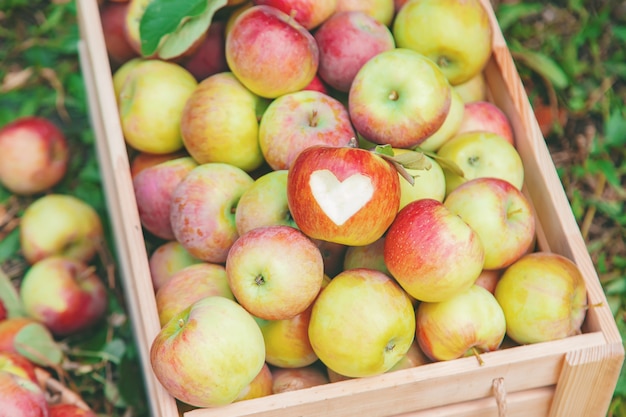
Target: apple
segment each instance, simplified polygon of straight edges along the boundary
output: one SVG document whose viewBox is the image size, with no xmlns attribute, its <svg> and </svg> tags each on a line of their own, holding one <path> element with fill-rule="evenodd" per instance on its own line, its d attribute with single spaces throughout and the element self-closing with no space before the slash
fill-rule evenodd
<svg viewBox="0 0 626 417">
<path fill-rule="evenodd" d="M 417 339 L 414 339 L 409 349 L 405 355 L 387 372 L 393 372 L 399 370 L 407 369 L 426 364 L 432 361 L 424 354 L 419 346 Z"/>
<path fill-rule="evenodd" d="M 185 149 L 167 154 L 153 154 L 145 152 L 139 152 L 132 156 L 130 162 L 130 166 L 131 178 L 134 180 L 138 173 L 146 168 L 168 161 L 189 156 Z"/>
<path fill-rule="evenodd" d="M 213 295 L 220 296 L 235 300 L 229 285 L 224 266 L 220 264 L 198 263 L 184 268 L 177 272 L 167 281 L 163 285 L 156 293 L 155 297 L 157 310 L 161 327 L 163 327 L 171 318 L 194 302 L 202 298 Z"/>
<path fill-rule="evenodd" d="M 392 275 L 409 295 L 420 301 L 433 302 L 444 301 L 469 288 L 473 285 L 483 268 L 484 250 L 478 234 L 465 222 L 442 203 L 432 199 L 421 199 L 410 203 L 401 210 L 385 235 L 384 258 L 387 267 Z"/>
<path fill-rule="evenodd" d="M 391 275 L 384 261 L 384 252 L 385 236 L 382 236 L 381 238 L 367 245 L 357 246 L 349 246 L 346 251 L 343 261 L 343 269 L 345 270 L 357 268 L 365 268 L 377 270 L 391 276 Z"/>
<path fill-rule="evenodd" d="M 283 225 L 297 227 L 290 213 L 287 198 L 287 182 L 288 170 L 275 170 L 262 175 L 256 179 L 250 188 L 243 193 L 236 207 L 235 216 L 235 223 L 239 236 L 255 228 L 264 226 L 277 225 Z"/>
<path fill-rule="evenodd" d="M 214 74 L 228 71 L 225 54 L 225 32 L 226 22 L 218 20 L 213 20 L 210 24 L 207 33 L 202 42 L 182 63 L 182 66 L 188 70 L 199 82 Z"/>
<path fill-rule="evenodd" d="M 451 105 L 451 87 L 441 70 L 428 58 L 410 49 L 395 48 L 378 54 L 364 64 L 356 74 L 350 87 L 348 109 L 356 131 L 368 141 L 379 144 L 388 144 L 395 148 L 411 148 L 417 146 L 438 130 L 445 121 Z"/>
<path fill-rule="evenodd" d="M 86 262 L 90 261 L 95 255 L 103 240 L 103 226 L 99 214 L 92 206 L 75 196 L 63 194 L 46 194 L 32 202 L 24 211 L 20 220 L 20 244 L 24 258 L 31 264 L 52 255 L 62 255 Z"/>
<path fill-rule="evenodd" d="M 411 0 L 398 11 L 393 23 L 392 32 L 399 48 L 409 48 L 426 56 L 436 63 L 452 85 L 458 85 L 467 81 L 483 70 L 492 53 L 492 29 L 488 13 L 480 0 L 469 0 L 461 2 L 457 0 Z"/>
<path fill-rule="evenodd" d="M 310 31 L 316 28 L 330 17 L 335 11 L 338 0 L 253 0 L 254 5 L 267 5 L 278 9 L 290 16 L 306 29 Z"/>
<path fill-rule="evenodd" d="M 259 96 L 273 99 L 287 93 L 301 90 L 309 84 L 316 74 L 319 66 L 319 51 L 313 35 L 289 15 L 273 7 L 262 5 L 256 5 L 240 13 L 227 33 L 225 45 L 226 60 L 230 69 L 243 85 Z"/>
<path fill-rule="evenodd" d="M 445 199 L 446 190 L 445 175 L 443 170 L 437 161 L 431 157 L 423 155 L 430 165 L 429 169 L 406 169 L 407 172 L 414 177 L 414 184 L 409 183 L 405 178 L 400 178 L 401 195 L 399 209 L 403 208 L 410 202 L 425 198 L 433 199 L 441 202 Z M 414 152 L 413 150 L 403 149 L 398 148 L 393 150 L 395 155 L 399 155 Z"/>
<path fill-rule="evenodd" d="M 184 146 L 192 157 L 200 164 L 211 162 L 227 163 L 249 172 L 259 167 L 264 162 L 259 143 L 259 120 L 267 105 L 267 101 L 248 90 L 231 72 L 222 72 L 205 78 L 193 92 L 182 109 L 180 127 Z"/>
<path fill-rule="evenodd" d="M 0 404 L 2 404 L 0 411 L 0 417 L 48 417 L 48 407 L 45 394 L 38 384 L 26 378 L 24 378 L 10 372 L 0 371 Z"/>
<path fill-rule="evenodd" d="M 462 98 L 464 103 L 468 103 L 476 101 L 482 101 L 487 100 L 487 86 L 484 72 L 481 71 L 466 82 L 453 86 L 453 88 Z"/>
<path fill-rule="evenodd" d="M 138 151 L 160 154 L 170 153 L 183 149 L 183 144 L 180 129 L 182 111 L 187 100 L 195 90 L 197 86 L 197 82 L 194 76 L 187 70 L 178 64 L 157 59 L 147 59 L 137 63 L 127 73 L 118 95 L 120 120 L 125 141 L 132 148 Z"/>
<path fill-rule="evenodd" d="M 273 384 L 273 394 L 294 391 L 326 384 L 330 382 L 326 373 L 319 367 L 312 365 L 298 368 L 272 368 Z"/>
<path fill-rule="evenodd" d="M 394 366 L 408 351 L 414 338 L 415 330 L 415 317 L 412 303 L 408 296 L 393 279 L 379 271 L 363 268 L 358 268 L 344 271 L 334 277 L 320 293 L 313 306 L 309 326 L 309 337 L 311 345 L 319 358 L 327 367 L 340 374 L 349 377 L 362 377 L 382 374 Z"/>
<path fill-rule="evenodd" d="M 50 404 L 48 408 L 49 413 L 47 417 L 98 417 L 92 410 L 83 408 L 78 405 L 70 403 L 57 403 L 55 404 Z"/>
<path fill-rule="evenodd" d="M 457 134 L 463 120 L 465 109 L 465 105 L 460 94 L 455 89 L 451 89 L 451 103 L 449 111 L 443 123 L 440 128 L 419 145 L 418 150 L 431 152 L 435 152 L 446 142 Z"/>
<path fill-rule="evenodd" d="M 140 23 L 143 15 L 147 7 L 154 0 L 128 0 L 128 5 L 124 25 L 124 32 L 128 43 L 135 51 L 138 55 L 142 55 L 141 50 Z M 147 58 L 153 58 L 152 56 Z"/>
<path fill-rule="evenodd" d="M 394 0 L 337 0 L 336 14 L 347 11 L 363 11 L 374 18 L 381 23 L 387 26 L 390 26 L 395 14 L 395 9 Z"/>
<path fill-rule="evenodd" d="M 170 221 L 170 204 L 173 191 L 183 178 L 193 169 L 199 165 L 192 157 L 182 157 L 164 162 L 142 170 L 133 180 L 133 187 L 140 220 L 143 228 L 157 237 L 166 240 L 174 240 L 174 235 Z"/>
<path fill-rule="evenodd" d="M 225 262 L 229 249 L 238 237 L 235 222 L 235 210 L 240 197 L 254 182 L 250 175 L 241 169 L 229 164 L 216 162 L 202 164 L 195 168 L 185 176 L 174 190 L 171 198 L 170 219 L 175 238 L 192 256 L 201 260 L 212 263 L 221 263 Z"/>
<path fill-rule="evenodd" d="M 495 291 L 496 286 L 504 270 L 505 269 L 497 269 L 493 270 L 483 269 L 476 281 L 475 284 L 481 286 L 486 289 L 493 294 Z"/>
<path fill-rule="evenodd" d="M 35 383 L 38 383 L 37 377 L 35 371 L 35 365 L 25 357 L 15 352 L 0 350 L 0 372 L 9 372 L 21 377 L 29 380 Z"/>
<path fill-rule="evenodd" d="M 438 157 L 451 161 L 459 167 L 463 174 L 461 177 L 458 172 L 447 169 L 444 170 L 446 181 L 446 195 L 450 193 L 461 184 L 474 178 L 491 177 L 498 178 L 508 181 L 521 191 L 524 179 L 524 167 L 521 157 L 515 147 L 508 142 L 505 138 L 493 132 L 475 131 L 456 135 L 441 146 L 437 152 Z"/>
<path fill-rule="evenodd" d="M 126 25 L 125 20 L 129 5 L 129 2 L 119 2 L 105 1 L 100 6 L 100 17 L 105 44 L 108 56 L 113 68 L 117 68 L 124 63 L 138 56 L 137 52 L 129 42 L 126 33 Z"/>
<path fill-rule="evenodd" d="M 379 53 L 395 48 L 395 41 L 389 28 L 364 11 L 354 10 L 334 14 L 328 19 L 315 31 L 314 36 L 319 48 L 319 67 L 318 72 L 321 78 L 329 85 L 335 89 L 344 92 L 348 92 L 355 76 L 364 63 Z"/>
<path fill-rule="evenodd" d="M 112 78 L 115 97 L 119 106 L 119 99 L 120 93 L 124 84 L 128 78 L 128 76 L 133 68 L 139 64 L 145 61 L 145 59 L 141 57 L 137 57 L 129 60 L 124 63 L 112 72 L 113 74 Z"/>
<path fill-rule="evenodd" d="M 266 362 L 271 365 L 283 368 L 298 368 L 310 365 L 316 362 L 318 358 L 313 349 L 309 341 L 308 331 L 313 303 L 302 312 L 289 319 L 277 320 L 258 320 L 259 326 L 264 337 L 266 353 Z"/>
<path fill-rule="evenodd" d="M 15 337 L 22 329 L 31 324 L 39 324 L 34 318 L 22 316 L 13 316 L 0 321 L 0 351 L 18 353 L 15 344 Z"/>
<path fill-rule="evenodd" d="M 416 338 L 423 353 L 432 360 L 439 361 L 449 360 L 480 353 L 498 350 L 504 338 L 507 327 L 503 311 L 493 294 L 481 286 L 475 285 L 457 294 L 446 300 L 438 302 L 421 302 L 416 311 Z"/>
<path fill-rule="evenodd" d="M 330 95 L 329 90 L 327 86 L 324 81 L 320 78 L 318 74 L 316 74 L 311 81 L 307 86 L 303 88 L 303 90 L 307 90 L 316 91 L 326 94 Z"/>
<path fill-rule="evenodd" d="M 172 240 L 161 244 L 151 253 L 148 260 L 151 279 L 155 293 L 178 271 L 190 265 L 201 263 L 202 261 L 194 257 L 176 240 Z"/>
<path fill-rule="evenodd" d="M 485 131 L 497 133 L 508 141 L 511 145 L 515 145 L 514 134 L 511 123 L 507 116 L 498 106 L 491 102 L 487 101 L 475 101 L 464 105 L 464 110 L 462 122 L 458 128 L 457 134 L 474 131 Z"/>
<path fill-rule="evenodd" d="M 587 295 L 585 281 L 578 267 L 574 262 L 560 254 L 542 251 L 525 255 L 505 269 L 495 289 L 495 297 L 502 307 L 506 319 L 507 335 L 519 344 L 528 344 L 560 339 L 580 333 L 587 309 Z"/>
<path fill-rule="evenodd" d="M 273 170 L 284 170 L 289 169 L 300 152 L 306 148 L 316 145 L 320 145 L 340 147 L 348 146 L 356 136 L 347 109 L 341 102 L 326 94 L 309 90 L 304 90 L 296 92 L 289 93 L 275 99 L 269 104 L 261 119 L 259 129 L 259 143 L 265 160 Z"/>
<path fill-rule="evenodd" d="M 21 283 L 19 291 L 22 303 L 27 315 L 42 323 L 56 336 L 64 336 L 78 333 L 89 328 L 102 319 L 108 306 L 108 298 L 107 289 L 93 268 L 83 262 L 68 257 L 58 256 L 51 256 L 37 262 L 27 270 Z"/>
<path fill-rule="evenodd" d="M 394 0 L 394 8 L 396 14 L 401 8 L 408 0 Z"/>
<path fill-rule="evenodd" d="M 340 243 L 333 242 L 317 239 L 312 239 L 320 251 L 323 260 L 324 268 L 324 273 L 330 277 L 333 277 L 342 271 L 343 259 L 347 250 L 348 246 Z"/>
<path fill-rule="evenodd" d="M 268 364 L 265 362 L 261 370 L 253 380 L 242 390 L 234 401 L 235 402 L 256 398 L 261 398 L 273 394 L 273 376 Z"/>
<path fill-rule="evenodd" d="M 231 247 L 226 260 L 225 267 L 230 287 L 237 301 L 254 316 L 268 320 L 279 320 L 291 318 L 307 309 L 311 304 L 319 292 L 324 278 L 324 269 L 323 260 L 319 249 L 309 238 L 297 229 L 289 226 L 276 225 L 255 228 L 240 236 Z"/>
<path fill-rule="evenodd" d="M 446 208 L 464 220 L 478 235 L 482 243 L 485 255 L 483 269 L 500 269 L 508 266 L 528 252 L 534 243 L 535 235 L 535 218 L 530 202 L 524 194 L 509 182 L 501 179 L 490 177 L 484 177 L 470 180 L 460 185 L 447 196 L 444 202 Z"/>
<path fill-rule="evenodd" d="M 213 407 L 232 403 L 260 372 L 265 363 L 265 352 L 263 336 L 254 318 L 241 306 L 234 301 L 221 296 L 210 296 L 197 301 L 174 317 L 158 332 L 150 347 L 150 361 L 154 374 L 166 390 L 174 397 L 188 404 L 198 407 Z"/>
<path fill-rule="evenodd" d="M 287 195 L 290 211 L 299 229 L 312 238 L 351 246 L 366 245 L 373 242 L 382 236 L 396 216 L 400 200 L 400 180 L 396 169 L 386 160 L 370 151 L 351 147 L 331 147 L 318 145 L 307 148 L 300 153 L 289 170 L 287 186 Z"/>
<path fill-rule="evenodd" d="M 233 26 L 236 19 L 246 10 L 256 5 L 254 3 L 252 0 L 244 0 L 241 4 L 231 10 L 228 17 L 226 21 L 225 32 L 225 37 L 229 33 Z"/>
<path fill-rule="evenodd" d="M 69 152 L 67 140 L 63 132 L 50 120 L 42 117 L 34 116 L 24 116 L 16 119 L 0 128 L 0 183 L 10 191 L 20 195 L 33 195 L 49 189 L 58 184 L 65 175 L 69 160 Z"/>
<path fill-rule="evenodd" d="M 8 314 L 8 312 L 4 302 L 0 298 L 0 321 L 1 321 L 7 318 Z"/>
</svg>

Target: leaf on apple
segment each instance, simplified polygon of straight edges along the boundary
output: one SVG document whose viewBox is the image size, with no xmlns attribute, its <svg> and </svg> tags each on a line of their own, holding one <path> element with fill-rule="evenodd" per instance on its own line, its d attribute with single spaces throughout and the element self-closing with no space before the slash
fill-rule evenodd
<svg viewBox="0 0 626 417">
<path fill-rule="evenodd" d="M 7 311 L 7 317 L 20 317 L 26 315 L 20 298 L 17 290 L 12 283 L 9 277 L 0 268 L 0 299 Z"/>
<path fill-rule="evenodd" d="M 179 56 L 184 52 L 208 30 L 216 11 L 227 4 L 227 0 L 152 0 L 141 17 L 140 26 L 141 51 L 143 56 L 151 56 L 156 52 L 160 59 L 169 59 Z"/>
<path fill-rule="evenodd" d="M 414 150 L 421 152 L 425 155 L 429 156 L 439 164 L 441 168 L 450 172 L 453 174 L 463 178 L 465 177 L 464 172 L 454 161 L 447 158 L 440 157 L 437 153 L 433 152 L 423 151 L 418 147 Z"/>
<path fill-rule="evenodd" d="M 385 145 L 379 145 L 374 148 L 374 153 L 386 160 L 392 163 L 400 175 L 412 185 L 414 184 L 414 176 L 408 173 L 405 169 L 420 170 L 429 170 L 433 164 L 425 157 L 424 153 L 420 151 L 408 152 L 397 155 L 395 154 L 391 145 L 387 144 Z"/>
<path fill-rule="evenodd" d="M 36 364 L 47 367 L 60 364 L 64 356 L 63 352 L 60 347 L 55 341 L 51 333 L 43 324 L 37 323 L 30 323 L 25 326 L 15 335 L 14 346 L 17 352 Z"/>
</svg>

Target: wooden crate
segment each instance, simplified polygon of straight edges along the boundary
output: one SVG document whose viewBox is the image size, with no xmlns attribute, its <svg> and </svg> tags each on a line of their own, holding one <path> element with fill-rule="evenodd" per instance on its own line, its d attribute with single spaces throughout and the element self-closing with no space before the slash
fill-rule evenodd
<svg viewBox="0 0 626 417">
<path fill-rule="evenodd" d="M 493 55 L 485 71 L 491 100 L 503 109 L 513 124 L 517 147 L 525 166 L 525 193 L 531 198 L 537 217 L 537 240 L 539 248 L 565 255 L 576 263 L 585 277 L 590 305 L 582 334 L 557 341 L 515 347 L 483 354 L 484 366 L 472 357 L 430 364 L 369 378 L 354 379 L 232 404 L 221 408 L 195 410 L 184 413 L 188 417 L 234 416 L 277 417 L 308 416 L 357 416 L 364 417 L 387 416 L 445 416 L 472 417 L 506 416 L 605 417 L 624 359 L 624 347 L 598 278 L 507 46 L 488 0 L 482 0 L 490 14 L 494 30 Z M 151 343 L 160 328 L 149 270 L 146 250 L 131 181 L 128 156 L 119 121 L 109 64 L 99 18 L 97 0 L 77 0 L 81 40 L 80 44 L 82 68 L 88 89 L 91 117 L 97 140 L 97 147 L 119 262 L 145 377 L 147 393 L 153 416 L 178 417 L 176 402 L 163 388 L 153 375 L 148 354 Z"/>
</svg>

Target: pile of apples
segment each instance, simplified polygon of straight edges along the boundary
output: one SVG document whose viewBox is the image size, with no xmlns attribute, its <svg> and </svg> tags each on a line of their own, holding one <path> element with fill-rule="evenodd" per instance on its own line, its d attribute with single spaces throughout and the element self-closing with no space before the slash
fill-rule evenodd
<svg viewBox="0 0 626 417">
<path fill-rule="evenodd" d="M 136 25 L 150 1 L 103 4 L 103 28 L 114 69 L 113 80 L 123 134 L 129 148 L 136 201 L 147 238 L 160 243 L 148 260 L 162 329 L 152 343 L 150 355 L 155 376 L 175 398 L 193 407 L 213 407 L 264 395 L 467 356 L 500 349 L 504 343 L 525 344 L 564 338 L 580 332 L 586 309 L 586 285 L 577 267 L 563 256 L 535 250 L 535 220 L 532 204 L 523 192 L 524 168 L 509 119 L 488 97 L 483 71 L 493 49 L 489 15 L 479 0 L 272 1 L 230 2 L 218 11 L 204 37 L 189 50 L 172 59 L 142 56 Z M 113 7 L 122 18 L 111 19 Z"/>
<path fill-rule="evenodd" d="M 76 404 L 62 403 L 49 397 L 44 379 L 36 377 L 40 368 L 54 368 L 60 365 L 64 354 L 56 341 L 60 338 L 87 331 L 104 317 L 108 306 L 108 292 L 102 280 L 90 264 L 102 242 L 103 230 L 101 219 L 92 206 L 72 195 L 53 193 L 53 189 L 66 175 L 70 152 L 65 135 L 52 121 L 43 117 L 25 115 L 0 128 L 0 183 L 7 191 L 30 202 L 18 215 L 20 253 L 28 265 L 17 286 L 0 270 L 0 405 L 0 416 L 96 417 L 92 410 Z"/>
</svg>

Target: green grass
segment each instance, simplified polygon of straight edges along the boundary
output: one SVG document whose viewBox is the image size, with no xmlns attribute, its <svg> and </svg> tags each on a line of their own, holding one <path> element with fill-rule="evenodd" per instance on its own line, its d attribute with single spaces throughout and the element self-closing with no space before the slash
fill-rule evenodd
<svg viewBox="0 0 626 417">
<path fill-rule="evenodd" d="M 612 0 L 594 1 L 573 0 L 544 2 L 498 2 L 496 10 L 506 38 L 544 131 L 552 156 L 622 335 L 626 334 L 625 315 L 626 285 L 626 161 L 626 3 Z M 78 61 L 76 11 L 73 1 L 15 0 L 0 0 L 0 127 L 20 116 L 34 114 L 49 117 L 63 129 L 71 143 L 73 156 L 69 174 L 54 191 L 73 194 L 92 203 L 106 222 L 107 214 L 94 147 L 94 135 L 89 124 L 86 93 Z M 145 416 L 148 412 L 137 360 L 137 353 L 127 315 L 121 283 L 112 259 L 105 256 L 99 259 L 99 270 L 110 284 L 111 300 L 108 321 L 91 332 L 59 341 L 67 356 L 59 377 L 75 388 L 96 411 L 107 416 Z M 19 255 L 18 231 L 14 230 L 0 240 L 0 265 L 9 270 L 16 283 L 25 267 Z M 626 374 L 618 382 L 609 412 L 613 416 L 626 416 Z M 0 202 L 13 201 L 19 210 L 28 204 L 29 199 L 13 197 L 0 187 Z"/>
</svg>

